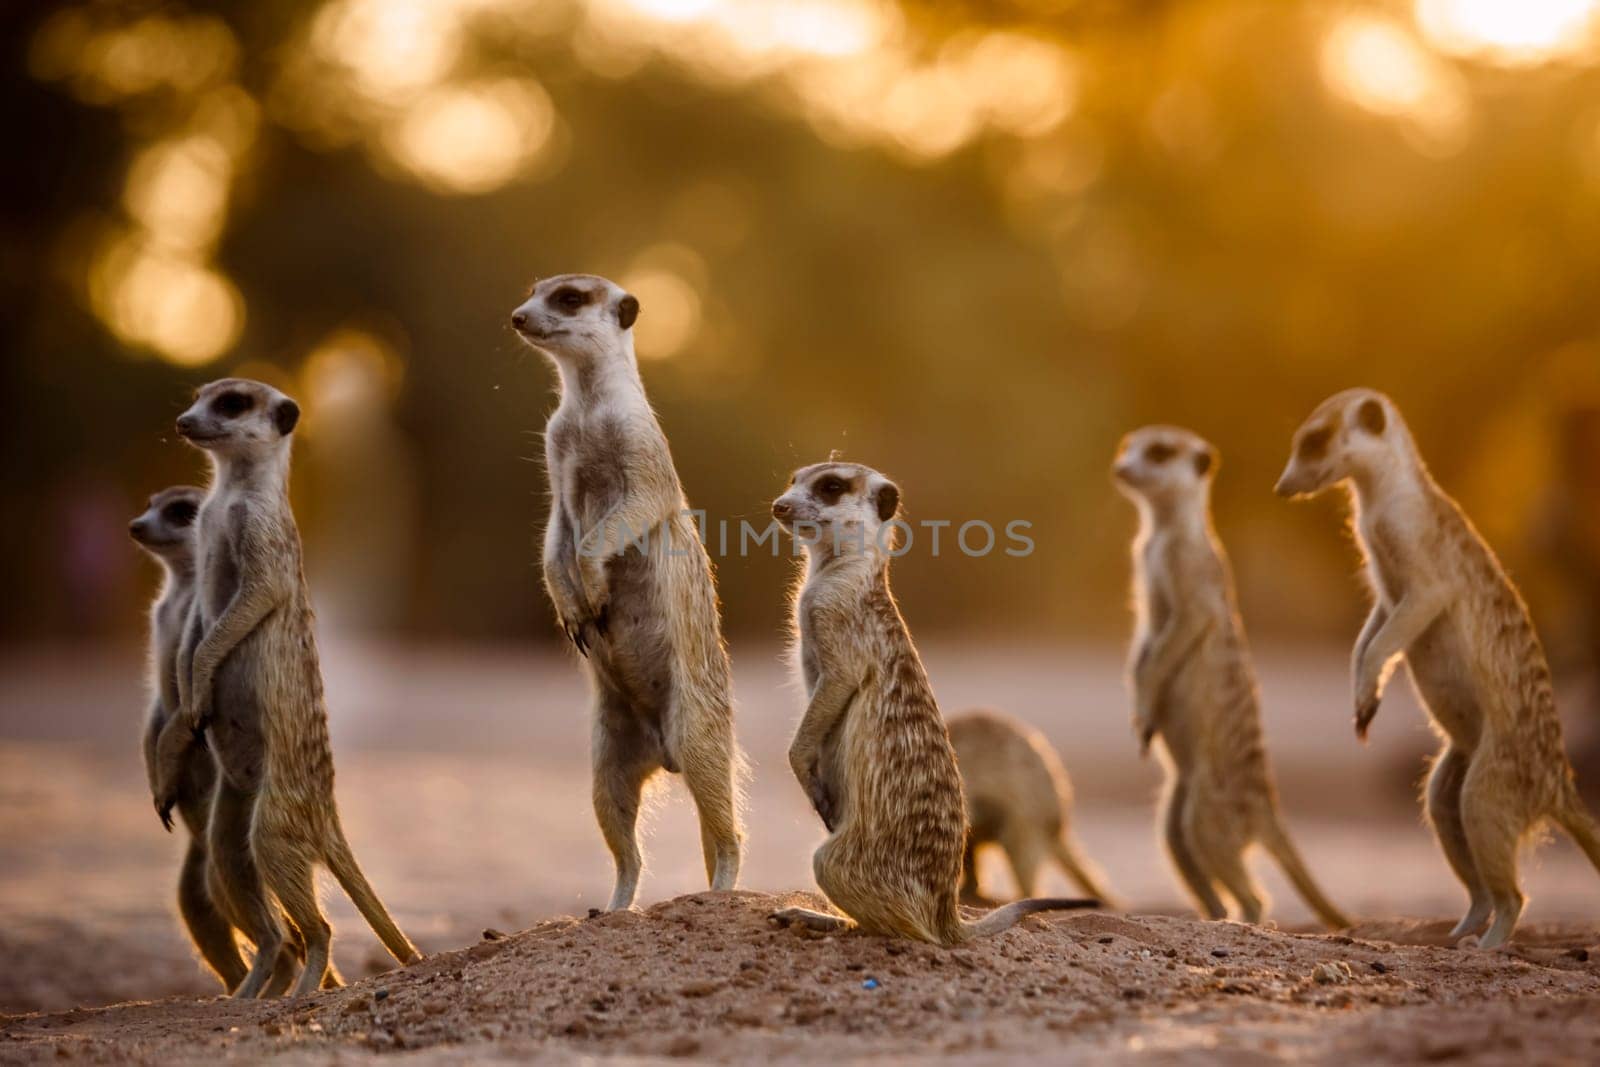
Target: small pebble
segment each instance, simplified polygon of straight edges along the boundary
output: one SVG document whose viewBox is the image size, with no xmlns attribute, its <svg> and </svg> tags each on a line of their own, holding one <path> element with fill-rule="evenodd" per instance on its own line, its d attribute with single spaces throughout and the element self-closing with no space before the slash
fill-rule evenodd
<svg viewBox="0 0 1600 1067">
<path fill-rule="evenodd" d="M 380 988 L 375 991 L 373 995 L 375 1001 L 381 1002 L 387 1000 L 391 994 L 387 988 Z"/>
<path fill-rule="evenodd" d="M 1220 948 L 1211 950 L 1210 955 L 1216 958 L 1226 958 L 1231 954 L 1229 950 Z"/>
<path fill-rule="evenodd" d="M 862 988 L 868 990 L 874 990 L 880 987 L 877 979 L 873 977 L 867 977 L 862 983 Z"/>
<path fill-rule="evenodd" d="M 1385 974 L 1389 971 L 1387 965 L 1380 961 L 1371 961 L 1370 966 L 1373 971 L 1378 974 Z"/>
</svg>

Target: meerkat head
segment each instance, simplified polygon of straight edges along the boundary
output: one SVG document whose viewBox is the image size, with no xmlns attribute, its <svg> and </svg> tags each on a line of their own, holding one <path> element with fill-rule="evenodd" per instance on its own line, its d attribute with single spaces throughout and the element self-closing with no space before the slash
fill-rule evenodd
<svg viewBox="0 0 1600 1067">
<path fill-rule="evenodd" d="M 511 325 L 526 342 L 558 361 L 592 358 L 632 347 L 623 343 L 639 314 L 639 300 L 611 281 L 595 275 L 565 274 L 536 282 L 527 298 L 511 315 Z"/>
<path fill-rule="evenodd" d="M 1396 456 L 1406 450 L 1408 438 L 1392 400 L 1375 390 L 1358 388 L 1344 391 L 1323 402 L 1295 433 L 1289 462 L 1274 489 L 1282 497 L 1309 496 L 1368 472 L 1392 466 Z"/>
<path fill-rule="evenodd" d="M 1190 431 L 1170 426 L 1150 426 L 1134 431 L 1123 438 L 1112 468 L 1112 476 L 1119 490 L 1136 502 L 1159 503 L 1180 500 L 1198 496 L 1204 500 L 1219 465 L 1217 452 L 1208 442 Z"/>
<path fill-rule="evenodd" d="M 197 391 L 192 406 L 177 419 L 176 430 L 189 444 L 216 455 L 224 456 L 270 453 L 286 449 L 289 436 L 297 425 L 300 413 L 298 404 L 280 391 L 261 382 L 245 379 L 223 379 L 206 384 Z"/>
<path fill-rule="evenodd" d="M 798 469 L 792 476 L 787 490 L 773 502 L 772 513 L 812 554 L 882 554 L 894 548 L 894 528 L 884 529 L 895 519 L 900 507 L 900 490 L 890 479 L 870 468 L 857 464 L 831 460 Z"/>
<path fill-rule="evenodd" d="M 163 490 L 149 498 L 146 510 L 129 524 L 129 534 L 146 552 L 165 562 L 180 562 L 193 555 L 194 525 L 204 493 L 201 489 L 189 486 L 179 486 Z"/>
</svg>

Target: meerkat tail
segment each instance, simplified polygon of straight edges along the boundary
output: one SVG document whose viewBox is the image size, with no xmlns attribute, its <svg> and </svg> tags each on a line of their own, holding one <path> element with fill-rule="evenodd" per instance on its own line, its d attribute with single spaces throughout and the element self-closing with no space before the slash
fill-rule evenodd
<svg viewBox="0 0 1600 1067">
<path fill-rule="evenodd" d="M 1564 807 L 1553 815 L 1554 820 L 1575 840 L 1599 873 L 1600 871 L 1600 826 L 1578 796 L 1575 789 L 1569 789 Z"/>
<path fill-rule="evenodd" d="M 337 818 L 331 828 L 325 856 L 325 862 L 337 881 L 390 953 L 403 965 L 412 963 L 421 958 L 421 954 L 397 926 L 366 878 L 355 858 Z"/>
<path fill-rule="evenodd" d="M 1354 925 L 1324 894 L 1312 877 L 1288 835 L 1280 823 L 1275 820 L 1261 842 L 1272 855 L 1304 901 L 1331 930 L 1347 928 Z"/>
<path fill-rule="evenodd" d="M 962 938 L 968 940 L 993 935 L 1007 930 L 1026 916 L 1040 912 L 1096 908 L 1101 906 L 1100 900 L 1089 898 L 1030 898 L 1017 901 L 995 909 L 976 922 L 961 924 Z"/>
</svg>

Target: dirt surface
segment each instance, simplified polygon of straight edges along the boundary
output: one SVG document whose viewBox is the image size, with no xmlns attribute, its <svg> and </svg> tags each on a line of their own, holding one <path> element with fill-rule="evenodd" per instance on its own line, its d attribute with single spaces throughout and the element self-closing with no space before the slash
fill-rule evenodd
<svg viewBox="0 0 1600 1067">
<path fill-rule="evenodd" d="M 1594 1062 L 1600 1055 L 1600 936 L 1595 927 L 1529 930 L 1515 952 L 1485 953 L 1439 946 L 1441 924 L 1358 927 L 1350 936 L 1309 935 L 1176 918 L 1083 914 L 1035 918 L 1002 935 L 953 950 L 857 935 L 819 936 L 778 926 L 767 918 L 775 907 L 805 899 L 741 892 L 686 896 L 638 912 L 556 919 L 303 1000 L 242 1003 L 186 997 L 8 1019 L 0 1024 L 0 1059 L 13 1063 L 46 1058 L 191 1062 L 289 1056 L 296 1062 L 322 1063 L 398 1050 L 422 1050 L 421 1062 L 609 1056 L 750 1060 L 962 1057 L 1003 1062 L 1048 1057 L 1070 1061 L 1199 1060 L 1225 1051 L 1232 1062 L 1303 1060 Z"/>
<path fill-rule="evenodd" d="M 1333 900 L 1365 921 L 1349 939 L 1194 921 L 1154 840 L 1152 801 L 1159 777 L 1129 737 L 1118 650 L 1036 651 L 927 643 L 922 650 L 948 709 L 991 702 L 1035 722 L 1058 747 L 1076 786 L 1075 832 L 1137 916 L 1086 914 L 1036 919 L 995 939 L 950 952 L 850 935 L 821 940 L 768 924 L 766 913 L 811 889 L 810 856 L 823 832 L 787 772 L 785 750 L 799 704 L 776 649 L 735 650 L 741 739 L 751 758 L 748 849 L 741 884 L 760 893 L 696 895 L 705 885 L 692 806 L 679 784 L 663 781 L 646 824 L 647 864 L 637 913 L 582 919 L 610 893 L 611 867 L 589 811 L 586 700 L 581 679 L 567 658 L 515 652 L 330 647 L 326 654 L 340 807 L 357 856 L 399 922 L 429 958 L 400 973 L 336 887 L 325 889 L 337 963 L 353 987 L 300 1002 L 231 1003 L 196 964 L 172 911 L 181 837 L 161 832 L 137 755 L 139 660 L 32 651 L 0 660 L 0 1061 L 206 1062 L 221 1058 L 316 1063 L 401 1051 L 420 1062 L 685 1056 L 727 1061 L 942 1057 L 974 1062 L 1159 1060 L 1298 1061 L 1600 1062 L 1600 970 L 1585 955 L 1600 951 L 1600 878 L 1562 836 L 1527 851 L 1522 868 L 1531 903 L 1514 950 L 1488 954 L 1445 946 L 1442 935 L 1465 904 L 1417 810 L 1414 789 L 1427 736 L 1404 696 L 1385 706 L 1368 747 L 1350 737 L 1343 651 L 1262 657 L 1265 720 L 1292 833 Z M 1284 931 L 1308 931 L 1309 914 L 1269 863 L 1254 861 Z M 991 891 L 1011 893 L 1003 863 L 991 853 L 981 865 Z M 1047 895 L 1073 888 L 1052 870 L 1039 887 Z M 485 943 L 485 927 L 511 934 Z"/>
</svg>

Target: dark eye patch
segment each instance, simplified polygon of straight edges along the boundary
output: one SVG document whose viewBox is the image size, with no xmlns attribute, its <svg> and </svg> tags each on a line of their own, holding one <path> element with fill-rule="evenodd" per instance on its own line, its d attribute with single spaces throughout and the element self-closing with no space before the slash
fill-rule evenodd
<svg viewBox="0 0 1600 1067">
<path fill-rule="evenodd" d="M 844 493 L 848 488 L 848 483 L 834 475 L 826 475 L 813 482 L 813 490 L 815 494 L 829 504 L 835 503 Z"/>
<path fill-rule="evenodd" d="M 1176 448 L 1163 443 L 1154 443 L 1144 448 L 1144 459 L 1151 464 L 1160 465 L 1170 461 L 1176 454 Z"/>
<path fill-rule="evenodd" d="M 1332 430 L 1327 427 L 1323 427 L 1306 434 L 1301 440 L 1297 448 L 1297 457 L 1306 460 L 1317 460 L 1322 458 L 1326 453 L 1332 438 Z"/>
<path fill-rule="evenodd" d="M 254 406 L 254 399 L 249 395 L 242 392 L 230 390 L 221 394 L 213 401 L 212 408 L 219 415 L 229 418 L 235 418 L 249 411 Z"/>
<path fill-rule="evenodd" d="M 197 505 L 191 501 L 181 500 L 170 503 L 163 508 L 161 513 L 164 521 L 171 525 L 179 527 L 187 526 L 192 523 L 197 514 Z"/>
<path fill-rule="evenodd" d="M 550 297 L 550 303 L 562 310 L 569 313 L 575 312 L 590 302 L 590 294 L 582 290 L 569 286 L 564 286 L 557 289 Z"/>
</svg>

